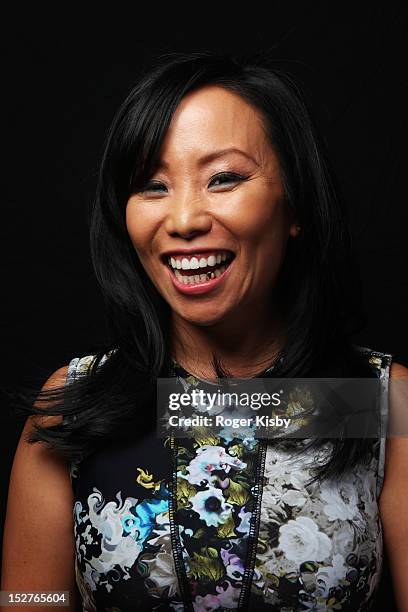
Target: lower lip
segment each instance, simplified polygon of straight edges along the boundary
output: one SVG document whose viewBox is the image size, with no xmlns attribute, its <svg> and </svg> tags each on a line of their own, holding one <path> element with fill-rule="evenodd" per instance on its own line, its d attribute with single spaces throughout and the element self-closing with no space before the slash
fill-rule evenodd
<svg viewBox="0 0 408 612">
<path fill-rule="evenodd" d="M 225 282 L 234 263 L 235 259 L 234 258 L 224 272 L 220 276 L 198 284 L 190 285 L 184 285 L 183 283 L 179 282 L 177 278 L 170 268 L 167 266 L 170 277 L 176 289 L 182 293 L 186 295 L 199 295 L 210 292 L 214 290 Z"/>
</svg>

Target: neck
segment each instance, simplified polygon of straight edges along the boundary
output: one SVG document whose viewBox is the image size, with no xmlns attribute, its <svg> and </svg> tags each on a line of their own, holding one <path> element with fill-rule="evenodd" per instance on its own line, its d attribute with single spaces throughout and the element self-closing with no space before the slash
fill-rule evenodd
<svg viewBox="0 0 408 612">
<path fill-rule="evenodd" d="M 250 377 L 255 375 L 272 364 L 284 344 L 284 318 L 276 312 L 266 312 L 262 318 L 259 312 L 243 318 L 241 310 L 239 318 L 231 315 L 227 318 L 212 325 L 203 325 L 195 324 L 183 318 L 173 311 L 170 319 L 171 339 L 171 349 L 172 355 L 185 370 L 201 378 L 211 378 L 216 376 L 212 361 L 214 353 L 230 374 L 235 377 Z"/>
</svg>

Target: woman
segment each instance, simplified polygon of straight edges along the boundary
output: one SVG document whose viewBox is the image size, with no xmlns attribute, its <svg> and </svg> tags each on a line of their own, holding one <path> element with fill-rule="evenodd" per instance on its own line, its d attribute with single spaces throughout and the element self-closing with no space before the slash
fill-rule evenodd
<svg viewBox="0 0 408 612">
<path fill-rule="evenodd" d="M 385 385 L 390 377 L 408 377 L 407 367 L 391 362 L 391 355 L 352 344 L 356 309 L 356 287 L 348 281 L 352 264 L 350 244 L 342 209 L 322 146 L 295 83 L 263 58 L 239 61 L 209 53 L 171 54 L 142 76 L 117 113 L 107 139 L 92 218 L 91 249 L 96 274 L 103 290 L 112 331 L 111 345 L 74 359 L 50 377 L 31 412 L 16 453 L 10 485 L 4 546 L 3 590 L 67 590 L 75 607 L 75 578 L 83 609 L 204 610 L 243 609 L 254 610 L 367 609 L 374 601 L 381 573 L 383 528 L 400 610 L 408 609 L 408 535 L 403 527 L 408 509 L 408 446 L 404 439 L 387 439 L 367 440 L 315 440 L 303 451 L 237 434 L 170 442 L 155 436 L 156 378 L 174 376 L 188 386 L 213 377 L 378 377 Z"/>
</svg>

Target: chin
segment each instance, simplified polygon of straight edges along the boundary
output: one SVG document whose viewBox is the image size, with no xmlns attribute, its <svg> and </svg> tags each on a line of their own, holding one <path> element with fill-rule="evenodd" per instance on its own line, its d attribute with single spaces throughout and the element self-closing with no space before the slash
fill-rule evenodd
<svg viewBox="0 0 408 612">
<path fill-rule="evenodd" d="M 224 309 L 222 312 L 216 312 L 210 313 L 202 312 L 195 314 L 187 312 L 179 312 L 180 316 L 191 324 L 204 327 L 207 327 L 223 322 L 226 318 L 228 314 Z M 205 310 L 204 308 L 201 310 Z"/>
</svg>

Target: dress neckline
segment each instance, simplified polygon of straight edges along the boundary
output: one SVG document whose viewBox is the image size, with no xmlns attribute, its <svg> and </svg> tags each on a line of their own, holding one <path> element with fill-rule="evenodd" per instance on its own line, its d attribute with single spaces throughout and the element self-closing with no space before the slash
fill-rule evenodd
<svg viewBox="0 0 408 612">
<path fill-rule="evenodd" d="M 209 380 L 201 378 L 189 372 L 182 366 L 178 362 L 175 358 L 171 357 L 171 365 L 172 369 L 176 376 L 179 376 L 183 378 L 188 378 L 207 383 L 212 384 L 217 384 L 213 383 Z M 248 377 L 242 377 L 245 378 L 253 379 L 256 378 L 261 378 L 269 373 L 275 369 L 275 362 L 273 364 L 264 369 L 256 375 Z M 279 360 L 280 363 L 283 359 L 283 356 Z"/>
</svg>

